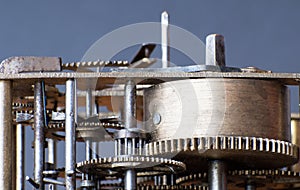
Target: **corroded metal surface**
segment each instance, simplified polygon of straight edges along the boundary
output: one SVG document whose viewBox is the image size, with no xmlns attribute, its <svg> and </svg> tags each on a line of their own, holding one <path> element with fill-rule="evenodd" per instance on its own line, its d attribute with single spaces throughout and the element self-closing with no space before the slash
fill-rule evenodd
<svg viewBox="0 0 300 190">
<path fill-rule="evenodd" d="M 25 57 L 12 57 L 5 60 L 1 62 L 0 67 L 0 72 L 6 74 L 13 74 L 25 72 L 38 72 L 61 71 L 61 59 L 57 57 L 36 57 L 29 56 Z"/>
<path fill-rule="evenodd" d="M 145 90 L 144 95 L 145 124 L 146 130 L 153 133 L 153 140 L 160 140 L 214 136 L 234 136 L 259 137 L 279 140 L 290 141 L 290 132 L 289 93 L 288 89 L 277 81 L 243 79 L 189 79 L 163 83 Z M 156 115 L 160 116 L 160 122 L 155 124 L 154 120 Z"/>
</svg>

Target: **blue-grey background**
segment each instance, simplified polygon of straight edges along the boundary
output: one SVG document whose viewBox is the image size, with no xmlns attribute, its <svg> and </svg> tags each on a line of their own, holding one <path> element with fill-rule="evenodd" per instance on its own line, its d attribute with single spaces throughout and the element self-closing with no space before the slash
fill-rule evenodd
<svg viewBox="0 0 300 190">
<path fill-rule="evenodd" d="M 278 72 L 299 72 L 300 36 L 300 1 L 295 0 L 283 1 L 274 0 L 262 1 L 239 1 L 235 0 L 219 1 L 207 1 L 201 0 L 181 1 L 177 0 L 171 1 L 118 1 L 114 0 L 106 1 L 30 1 L 2 1 L 0 3 L 0 60 L 13 56 L 29 55 L 38 56 L 61 56 L 64 62 L 79 61 L 90 46 L 102 36 L 119 27 L 140 22 L 159 22 L 161 12 L 165 10 L 169 12 L 172 24 L 186 29 L 205 41 L 205 36 L 211 33 L 219 33 L 224 35 L 226 40 L 226 57 L 227 65 L 239 67 L 253 66 Z M 32 176 L 33 157 L 30 147 L 32 139 L 31 129 L 27 128 L 26 140 L 27 146 L 26 159 L 26 175 Z M 292 87 L 292 112 L 298 111 L 297 88 Z M 182 56 L 178 55 L 178 63 Z M 64 157 L 60 155 L 62 164 Z M 27 184 L 26 189 L 31 188 Z M 133 55 L 126 58 L 131 59 Z M 177 56 L 175 52 L 173 57 Z"/>
</svg>

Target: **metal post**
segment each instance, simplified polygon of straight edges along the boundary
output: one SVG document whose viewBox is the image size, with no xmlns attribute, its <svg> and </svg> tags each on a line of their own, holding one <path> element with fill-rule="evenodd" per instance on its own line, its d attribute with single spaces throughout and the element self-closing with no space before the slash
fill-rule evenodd
<svg viewBox="0 0 300 190">
<path fill-rule="evenodd" d="M 226 168 L 226 164 L 223 161 L 217 160 L 212 160 L 214 161 L 209 161 L 208 173 L 208 177 L 209 189 L 212 190 L 226 190 L 227 188 Z"/>
<path fill-rule="evenodd" d="M 130 80 L 126 82 L 124 90 L 125 91 L 124 102 L 124 118 L 125 128 L 129 129 L 132 128 L 136 128 L 136 86 L 134 81 Z M 125 172 L 125 178 L 124 182 L 125 190 L 135 190 L 137 181 L 136 180 L 136 172 L 132 169 L 130 169 Z M 127 147 L 127 142 L 125 142 L 125 150 L 127 153 Z"/>
<path fill-rule="evenodd" d="M 16 129 L 16 189 L 19 190 L 23 190 L 24 188 L 24 179 L 25 181 L 24 174 L 24 158 L 25 137 L 25 133 L 24 126 L 21 125 L 23 124 L 17 124 Z"/>
<path fill-rule="evenodd" d="M 12 170 L 11 168 L 12 174 L 12 189 L 16 189 L 16 184 L 17 180 L 16 182 L 17 177 L 16 170 L 17 170 L 16 165 L 17 159 L 16 155 L 17 147 L 16 142 L 17 144 L 17 133 L 16 135 L 17 130 L 17 126 L 15 125 L 13 125 L 12 128 L 12 135 L 11 139 L 12 143 Z"/>
<path fill-rule="evenodd" d="M 45 139 L 44 128 L 44 106 L 43 93 L 42 82 L 38 81 L 35 85 L 34 90 L 34 177 L 35 183 L 39 185 L 39 189 L 44 189 L 43 175 L 44 163 L 44 143 Z"/>
<path fill-rule="evenodd" d="M 167 12 L 165 11 L 164 11 L 161 16 L 161 39 L 162 57 L 162 68 L 166 68 L 169 67 L 170 63 L 170 47 L 169 26 L 169 16 Z"/>
<path fill-rule="evenodd" d="M 125 87 L 124 108 L 124 118 L 125 128 L 136 128 L 136 117 L 135 119 L 136 113 L 136 86 L 134 81 L 130 80 L 126 82 Z"/>
<path fill-rule="evenodd" d="M 12 115 L 11 117 L 12 110 L 11 106 L 12 100 L 12 90 L 11 81 L 0 80 L 0 85 L 0 138 L 0 164 L 1 162 L 0 169 L 0 185 L 1 189 L 12 189 L 12 170 L 11 172 L 12 164 L 12 139 L 11 141 L 12 133 Z"/>
<path fill-rule="evenodd" d="M 136 173 L 135 171 L 131 169 L 132 170 L 127 170 L 125 173 L 125 178 L 124 182 L 125 190 L 135 190 L 136 188 Z"/>
<path fill-rule="evenodd" d="M 86 118 L 88 118 L 92 116 L 93 114 L 93 103 L 95 103 L 91 100 L 93 99 L 92 93 L 92 89 L 90 88 L 88 88 L 86 92 Z M 91 160 L 93 156 L 93 151 L 96 151 L 92 149 L 92 143 L 93 143 L 91 139 L 87 138 L 86 140 L 85 138 L 85 144 L 86 156 L 86 160 Z M 82 183 L 85 186 L 87 186 L 86 189 L 90 189 L 89 188 L 94 186 L 94 183 L 91 181 L 92 177 L 90 174 L 82 174 L 85 175 L 84 180 Z"/>
<path fill-rule="evenodd" d="M 255 184 L 251 183 L 250 184 L 246 184 L 245 189 L 246 190 L 256 190 L 256 188 Z"/>
<path fill-rule="evenodd" d="M 206 65 L 221 66 L 226 66 L 225 61 L 225 51 L 224 38 L 222 35 L 216 34 L 211 34 L 206 37 L 206 61 L 205 59 Z"/>
<path fill-rule="evenodd" d="M 65 154 L 65 177 L 66 189 L 69 190 L 75 190 L 76 188 L 76 174 L 75 170 L 76 156 L 76 141 L 75 120 L 75 81 L 72 79 L 70 79 L 66 81 L 66 104 L 65 132 L 65 147 L 66 145 Z"/>
<path fill-rule="evenodd" d="M 52 164 L 55 169 L 56 167 L 56 162 L 57 158 L 56 151 L 56 140 L 52 139 L 48 139 L 48 163 Z M 56 190 L 56 186 L 55 184 L 51 184 L 50 186 L 49 184 L 49 190 Z"/>
</svg>

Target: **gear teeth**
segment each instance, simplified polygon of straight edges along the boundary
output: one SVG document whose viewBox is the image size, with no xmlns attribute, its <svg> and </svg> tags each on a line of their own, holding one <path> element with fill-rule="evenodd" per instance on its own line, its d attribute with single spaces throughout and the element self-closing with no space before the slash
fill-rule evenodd
<svg viewBox="0 0 300 190">
<path fill-rule="evenodd" d="M 136 188 L 139 190 L 208 190 L 208 187 L 206 186 L 201 186 L 189 185 L 185 186 L 181 185 L 140 185 Z M 115 190 L 125 190 L 122 188 L 118 188 Z"/>
<path fill-rule="evenodd" d="M 88 62 L 75 62 L 65 63 L 62 65 L 63 69 L 66 69 L 75 70 L 82 67 L 82 68 L 95 67 L 105 67 L 103 66 L 111 67 L 128 66 L 130 65 L 129 61 L 92 61 Z"/>
<path fill-rule="evenodd" d="M 97 172 L 99 168 L 100 169 L 107 170 L 114 170 L 118 171 L 121 170 L 125 170 L 129 167 L 130 167 L 134 166 L 136 170 L 140 170 L 142 173 L 146 171 L 147 173 L 147 169 L 151 170 L 152 168 L 154 172 L 166 172 L 168 168 L 169 169 L 171 173 L 177 173 L 185 170 L 186 168 L 185 164 L 183 162 L 167 159 L 155 157 L 139 156 L 117 156 L 115 157 L 107 157 L 89 160 L 84 161 L 80 162 L 77 164 L 77 168 L 80 172 L 85 173 L 91 171 L 89 170 L 98 169 L 94 172 Z M 151 166 L 150 168 L 148 167 Z M 155 167 L 158 166 L 160 167 Z"/>
<path fill-rule="evenodd" d="M 298 147 L 289 142 L 271 139 L 264 138 L 248 137 L 200 137 L 198 138 L 176 139 L 157 141 L 146 144 L 145 150 L 147 155 L 158 155 L 166 153 L 173 153 L 185 151 L 197 151 L 200 153 L 207 150 L 236 150 L 259 151 L 268 152 L 272 153 L 276 153 L 291 156 L 297 158 L 298 154 Z"/>
<path fill-rule="evenodd" d="M 13 102 L 12 105 L 13 109 L 26 109 L 33 108 L 34 107 L 32 103 L 23 103 Z"/>
</svg>

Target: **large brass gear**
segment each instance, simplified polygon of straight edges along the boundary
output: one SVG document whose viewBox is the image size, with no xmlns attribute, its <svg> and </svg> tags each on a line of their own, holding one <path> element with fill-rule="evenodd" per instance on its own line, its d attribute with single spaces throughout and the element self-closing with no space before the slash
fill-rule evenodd
<svg viewBox="0 0 300 190">
<path fill-rule="evenodd" d="M 145 150 L 146 155 L 155 156 L 160 156 L 170 158 L 170 157 L 187 163 L 187 172 L 206 171 L 207 167 L 207 159 L 220 159 L 226 161 L 230 167 L 229 169 L 244 168 L 250 169 L 251 168 L 261 169 L 276 168 L 280 168 L 297 162 L 298 156 L 298 147 L 289 142 L 265 138 L 247 137 L 231 137 L 222 136 L 218 137 L 205 137 L 181 139 L 176 139 L 157 141 L 146 144 Z"/>
<path fill-rule="evenodd" d="M 77 164 L 77 170 L 83 173 L 91 173 L 95 175 L 99 175 L 103 174 L 110 175 L 116 175 L 121 172 L 130 168 L 134 169 L 138 172 L 138 176 L 144 176 L 161 174 L 172 173 L 176 173 L 183 172 L 186 168 L 185 164 L 179 161 L 169 159 L 147 156 L 114 156 L 116 157 L 101 158 L 84 161 Z"/>
</svg>

